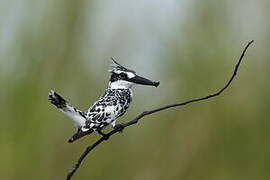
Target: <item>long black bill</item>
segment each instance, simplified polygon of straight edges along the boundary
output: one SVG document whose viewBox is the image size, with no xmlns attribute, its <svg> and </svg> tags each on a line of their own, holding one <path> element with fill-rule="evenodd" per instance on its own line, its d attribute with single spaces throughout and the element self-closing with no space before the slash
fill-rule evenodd
<svg viewBox="0 0 270 180">
<path fill-rule="evenodd" d="M 155 82 L 142 77 L 136 75 L 134 78 L 130 79 L 130 81 L 137 84 L 146 85 L 158 87 L 160 83 L 161 82 Z"/>
</svg>

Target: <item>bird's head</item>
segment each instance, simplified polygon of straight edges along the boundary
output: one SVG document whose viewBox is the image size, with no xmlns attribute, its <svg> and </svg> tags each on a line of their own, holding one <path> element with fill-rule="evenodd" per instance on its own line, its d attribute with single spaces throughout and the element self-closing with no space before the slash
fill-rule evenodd
<svg viewBox="0 0 270 180">
<path fill-rule="evenodd" d="M 111 65 L 111 69 L 108 71 L 111 73 L 110 84 L 110 88 L 115 89 L 123 89 L 130 88 L 135 85 L 144 85 L 153 86 L 157 87 L 160 83 L 159 82 L 155 82 L 142 77 L 138 76 L 135 71 L 128 69 L 121 65 L 112 58 L 113 64 Z"/>
</svg>

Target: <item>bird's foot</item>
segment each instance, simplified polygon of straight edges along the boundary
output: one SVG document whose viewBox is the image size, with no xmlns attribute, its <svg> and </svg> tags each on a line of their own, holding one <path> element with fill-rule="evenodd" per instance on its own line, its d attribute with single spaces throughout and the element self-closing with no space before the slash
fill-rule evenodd
<svg viewBox="0 0 270 180">
<path fill-rule="evenodd" d="M 122 134 L 124 127 L 124 125 L 122 124 L 116 124 L 113 128 L 118 130 L 120 134 L 121 132 Z"/>
<path fill-rule="evenodd" d="M 105 133 L 104 133 L 100 130 L 96 131 L 105 139 L 103 140 L 108 140 L 109 139 L 109 135 Z"/>
</svg>

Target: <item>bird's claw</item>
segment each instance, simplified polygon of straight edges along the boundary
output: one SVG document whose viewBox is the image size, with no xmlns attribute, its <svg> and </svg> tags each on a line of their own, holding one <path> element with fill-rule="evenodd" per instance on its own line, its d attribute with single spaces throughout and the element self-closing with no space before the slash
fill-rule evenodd
<svg viewBox="0 0 270 180">
<path fill-rule="evenodd" d="M 109 139 L 109 135 L 105 133 L 104 133 L 100 130 L 96 131 L 102 136 L 104 140 L 108 140 Z"/>
<path fill-rule="evenodd" d="M 116 124 L 114 127 L 114 129 L 116 129 L 121 133 L 122 133 L 124 128 L 123 124 Z"/>
<path fill-rule="evenodd" d="M 102 135 L 102 136 L 104 140 L 108 140 L 109 138 L 109 136 L 107 135 Z"/>
</svg>

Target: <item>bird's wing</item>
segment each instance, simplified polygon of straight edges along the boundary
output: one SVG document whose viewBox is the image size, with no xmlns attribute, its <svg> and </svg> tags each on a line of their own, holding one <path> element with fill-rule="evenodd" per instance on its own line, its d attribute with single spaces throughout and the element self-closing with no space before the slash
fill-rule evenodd
<svg viewBox="0 0 270 180">
<path fill-rule="evenodd" d="M 85 127 L 83 128 L 86 130 L 90 129 L 91 128 L 95 129 L 102 128 L 108 125 L 114 121 L 120 114 L 120 106 L 118 102 L 117 98 L 116 98 L 109 96 L 110 97 L 106 97 L 102 98 L 91 107 L 86 114 L 87 114 L 86 117 L 87 118 Z"/>
</svg>

